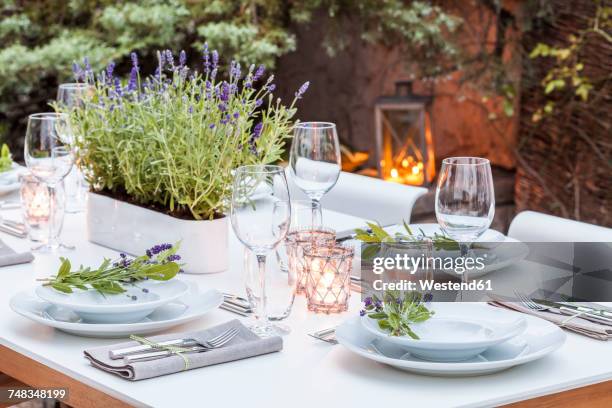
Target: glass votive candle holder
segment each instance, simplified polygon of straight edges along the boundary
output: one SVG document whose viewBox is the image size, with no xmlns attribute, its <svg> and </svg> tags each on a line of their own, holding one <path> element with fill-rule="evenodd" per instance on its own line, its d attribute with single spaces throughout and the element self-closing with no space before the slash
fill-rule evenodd
<svg viewBox="0 0 612 408">
<path fill-rule="evenodd" d="M 350 298 L 351 275 L 354 253 L 354 248 L 342 245 L 322 246 L 311 245 L 304 248 L 304 259 L 306 266 L 306 293 L 308 309 L 315 312 L 338 313 L 348 310 L 348 302 Z"/>
<path fill-rule="evenodd" d="M 319 227 L 314 229 L 300 229 L 289 232 L 286 238 L 285 244 L 287 252 L 287 258 L 290 280 L 292 276 L 296 278 L 296 293 L 304 293 L 306 282 L 305 269 L 306 267 L 303 252 L 304 247 L 310 245 L 318 246 L 320 245 L 329 246 L 335 244 L 336 234 L 335 230 L 329 228 Z"/>
<path fill-rule="evenodd" d="M 48 186 L 29 173 L 20 175 L 20 197 L 23 220 L 25 224 L 29 239 L 36 242 L 43 242 L 47 240 L 49 236 L 50 220 L 50 198 Z M 55 222 L 57 233 L 62 221 L 64 212 L 63 203 L 63 187 L 61 182 L 56 187 L 56 213 Z"/>
</svg>

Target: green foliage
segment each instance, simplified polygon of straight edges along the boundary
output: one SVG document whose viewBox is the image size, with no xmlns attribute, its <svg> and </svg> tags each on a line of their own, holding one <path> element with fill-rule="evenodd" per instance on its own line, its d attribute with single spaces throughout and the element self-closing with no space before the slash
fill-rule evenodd
<svg viewBox="0 0 612 408">
<path fill-rule="evenodd" d="M 1 148 L 0 155 L 0 172 L 4 172 L 10 170 L 12 167 L 13 162 L 11 153 L 7 144 L 3 144 Z"/>
<path fill-rule="evenodd" d="M 277 58 L 296 49 L 295 25 L 312 22 L 322 9 L 333 19 L 324 21 L 329 28 L 323 45 L 331 55 L 348 44 L 346 28 L 356 22 L 360 26 L 362 38 L 370 42 L 392 45 L 405 44 L 405 54 L 413 60 L 432 64 L 432 72 L 440 69 L 434 62 L 456 52 L 452 44 L 445 40 L 443 33 L 455 30 L 460 20 L 425 2 L 394 0 L 381 3 L 375 0 L 348 2 L 341 0 L 306 0 L 298 2 L 286 2 L 282 0 L 214 0 L 202 2 L 183 0 L 138 0 L 127 2 L 116 2 L 108 0 L 86 0 L 31 2 L 18 2 L 7 0 L 0 8 L 0 110 L 11 111 L 17 100 L 21 106 L 29 95 L 40 91 L 40 87 L 70 79 L 71 62 L 88 56 L 94 70 L 101 70 L 105 61 L 125 59 L 135 48 L 153 56 L 153 50 L 161 48 L 186 49 L 192 54 L 199 53 L 204 42 L 222 53 L 241 62 L 263 63 L 272 69 Z"/>
<path fill-rule="evenodd" d="M 554 58 L 555 64 L 546 74 L 540 83 L 547 98 L 543 106 L 536 110 L 532 116 L 534 122 L 540 121 L 543 117 L 554 113 L 556 103 L 553 98 L 567 90 L 569 90 L 583 102 L 587 102 L 591 91 L 594 87 L 592 80 L 582 73 L 584 65 L 580 58 L 580 53 L 592 34 L 599 36 L 612 44 L 612 36 L 608 33 L 612 27 L 612 7 L 605 7 L 599 0 L 595 15 L 589 26 L 575 35 L 568 36 L 567 45 L 560 47 L 554 46 L 543 43 L 538 43 L 529 54 L 529 58 L 533 59 L 542 58 Z"/>
<path fill-rule="evenodd" d="M 71 110 L 59 106 L 55 107 L 70 114 L 77 139 L 79 161 L 92 186 L 99 191 L 107 191 L 120 198 L 126 193 L 135 204 L 153 205 L 172 215 L 197 219 L 211 219 L 225 212 L 232 181 L 232 170 L 242 165 L 272 163 L 280 159 L 285 141 L 290 134 L 297 96 L 290 106 L 286 106 L 272 95 L 272 75 L 262 86 L 254 87 L 256 72 L 253 65 L 242 79 L 235 64 L 228 81 L 218 79 L 214 62 L 210 72 L 201 74 L 179 65 L 170 63 L 169 50 L 159 55 L 162 76 L 153 75 L 144 79 L 135 73 L 128 85 L 115 82 L 106 71 L 98 77 L 91 100 Z M 92 72 L 84 72 L 89 79 Z"/>
<path fill-rule="evenodd" d="M 61 263 L 56 275 L 50 278 L 38 279 L 43 282 L 43 286 L 49 286 L 63 293 L 72 293 L 74 289 L 87 290 L 95 290 L 103 294 L 118 294 L 126 292 L 125 285 L 132 285 L 147 279 L 166 281 L 175 278 L 181 267 L 174 261 L 179 245 L 177 244 L 156 254 L 146 254 L 129 260 L 126 255 L 122 254 L 121 258 L 113 262 L 109 259 L 105 259 L 98 268 L 85 267 L 81 265 L 77 270 L 73 271 L 71 263 L 67 258 L 60 258 Z"/>
<path fill-rule="evenodd" d="M 409 292 L 403 296 L 397 291 L 385 291 L 382 300 L 378 299 L 375 295 L 365 299 L 364 306 L 364 310 L 360 313 L 378 321 L 378 326 L 392 336 L 409 336 L 414 339 L 419 339 L 418 335 L 410 328 L 410 324 L 415 323 L 423 322 L 431 318 L 435 312 L 428 309 L 423 302 L 421 294 L 417 292 Z"/>
<path fill-rule="evenodd" d="M 427 236 L 422 229 L 418 233 L 414 233 L 407 223 L 404 220 L 403 225 L 405 232 L 396 232 L 393 236 L 384 230 L 379 224 L 367 222 L 368 229 L 355 229 L 356 234 L 355 239 L 363 242 L 361 255 L 363 259 L 370 259 L 378 253 L 382 244 L 387 243 L 408 243 L 431 242 L 436 250 L 459 251 L 459 243 L 448 236 L 437 232 L 432 236 Z"/>
</svg>

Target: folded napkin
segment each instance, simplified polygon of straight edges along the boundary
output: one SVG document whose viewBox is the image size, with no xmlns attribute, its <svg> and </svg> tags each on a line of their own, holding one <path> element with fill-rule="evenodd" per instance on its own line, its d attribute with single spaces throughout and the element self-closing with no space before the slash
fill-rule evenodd
<svg viewBox="0 0 612 408">
<path fill-rule="evenodd" d="M 488 303 L 494 306 L 502 307 L 535 316 L 551 322 L 558 326 L 577 333 L 583 335 L 596 339 L 606 341 L 612 338 L 612 326 L 598 323 L 581 318 L 548 311 L 538 311 L 530 309 L 519 302 L 506 300 L 507 299 L 497 296 L 491 296 L 492 300 Z"/>
<path fill-rule="evenodd" d="M 18 253 L 4 243 L 0 239 L 0 267 L 26 263 L 33 261 L 34 257 L 31 252 Z"/>
<path fill-rule="evenodd" d="M 145 379 L 183 371 L 187 369 L 198 368 L 247 358 L 279 351 L 282 349 L 282 339 L 278 337 L 261 338 L 253 333 L 238 320 L 233 320 L 217 326 L 197 332 L 160 335 L 146 338 L 153 342 L 157 342 L 179 338 L 191 338 L 204 342 L 231 328 L 236 328 L 240 331 L 231 341 L 220 348 L 198 353 L 185 353 L 181 355 L 172 355 L 161 359 L 125 364 L 123 359 L 113 360 L 109 357 L 109 351 L 141 344 L 135 341 L 127 342 L 85 350 L 84 355 L 94 367 L 133 381 Z"/>
</svg>

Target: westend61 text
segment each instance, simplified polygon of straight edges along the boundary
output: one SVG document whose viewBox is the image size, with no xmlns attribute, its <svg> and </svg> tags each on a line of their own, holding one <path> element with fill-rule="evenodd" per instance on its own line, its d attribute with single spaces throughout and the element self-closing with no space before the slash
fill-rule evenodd
<svg viewBox="0 0 612 408">
<path fill-rule="evenodd" d="M 390 282 L 384 282 L 381 280 L 375 280 L 373 283 L 373 289 L 379 291 L 395 290 L 400 291 L 413 291 L 417 290 L 426 291 L 493 291 L 491 280 L 475 280 L 468 282 L 454 282 L 450 281 L 444 282 L 436 282 L 432 280 L 422 280 L 414 281 L 402 280 Z"/>
</svg>

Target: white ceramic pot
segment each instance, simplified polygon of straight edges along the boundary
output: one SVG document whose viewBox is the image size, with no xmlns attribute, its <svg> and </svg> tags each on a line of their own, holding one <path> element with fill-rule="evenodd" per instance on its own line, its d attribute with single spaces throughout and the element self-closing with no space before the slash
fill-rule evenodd
<svg viewBox="0 0 612 408">
<path fill-rule="evenodd" d="M 87 231 L 89 241 L 107 247 L 133 255 L 141 255 L 149 248 L 156 244 L 181 242 L 180 254 L 185 265 L 184 269 L 186 273 L 200 274 L 221 272 L 227 269 L 229 264 L 228 243 L 229 228 L 227 218 L 200 221 L 179 219 L 168 215 L 94 193 L 89 193 L 87 212 Z"/>
</svg>

